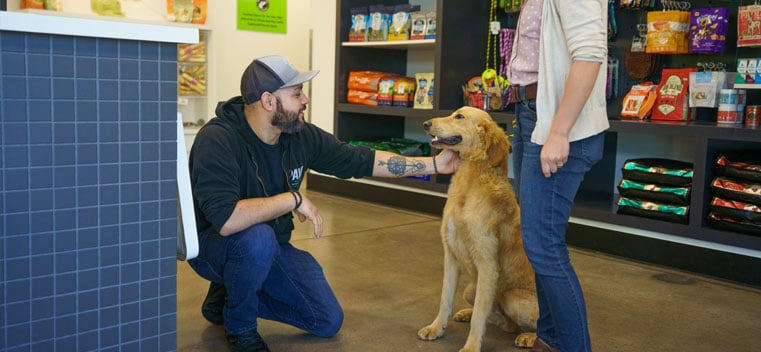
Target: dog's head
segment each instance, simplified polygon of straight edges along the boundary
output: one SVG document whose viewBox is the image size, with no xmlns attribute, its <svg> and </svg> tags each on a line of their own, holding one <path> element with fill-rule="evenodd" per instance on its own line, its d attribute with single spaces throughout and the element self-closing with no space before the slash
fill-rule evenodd
<svg viewBox="0 0 761 352">
<path fill-rule="evenodd" d="M 459 152 L 460 158 L 464 160 L 485 161 L 494 166 L 498 166 L 506 161 L 508 155 L 512 150 L 505 133 L 492 119 L 488 113 L 480 109 L 469 107 L 462 107 L 449 116 L 429 119 L 423 123 L 423 127 L 432 138 L 430 143 L 434 148 L 447 149 Z"/>
</svg>

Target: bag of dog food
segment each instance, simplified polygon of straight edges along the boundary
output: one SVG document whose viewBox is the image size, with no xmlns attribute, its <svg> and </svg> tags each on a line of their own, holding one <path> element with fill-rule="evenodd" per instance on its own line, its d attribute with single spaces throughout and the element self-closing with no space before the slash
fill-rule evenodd
<svg viewBox="0 0 761 352">
<path fill-rule="evenodd" d="M 636 199 L 620 196 L 617 203 L 618 207 L 617 213 L 622 214 L 638 216 L 650 218 L 677 223 L 687 224 L 689 217 L 689 206 L 680 206 Z"/>
<path fill-rule="evenodd" d="M 348 40 L 351 42 L 364 42 L 368 40 L 368 24 L 369 20 L 368 9 L 367 7 L 359 7 L 350 9 L 351 21 L 351 27 L 350 27 Z"/>
<path fill-rule="evenodd" d="M 719 7 L 717 8 L 699 8 L 691 10 L 690 23 L 690 53 L 724 53 L 729 17 L 729 9 Z"/>
<path fill-rule="evenodd" d="M 737 151 L 725 152 L 718 155 L 714 163 L 714 170 L 717 175 L 725 176 L 731 178 L 757 183 L 761 183 L 761 150 L 745 150 L 741 151 Z"/>
<path fill-rule="evenodd" d="M 693 170 L 693 164 L 676 160 L 657 158 L 641 158 L 639 159 L 630 159 L 625 162 L 622 168 L 623 177 L 627 179 L 648 184 L 655 184 L 665 186 L 688 186 L 692 184 Z"/>
<path fill-rule="evenodd" d="M 691 191 L 691 187 L 677 187 L 663 186 L 650 183 L 650 184 L 633 181 L 625 179 L 622 179 L 617 187 L 621 196 L 629 198 L 646 200 L 663 203 L 678 205 L 689 205 Z"/>
<path fill-rule="evenodd" d="M 710 186 L 714 195 L 720 197 L 731 200 L 735 200 L 756 205 L 761 205 L 761 184 L 734 180 L 723 176 L 718 176 L 713 179 Z"/>
<path fill-rule="evenodd" d="M 673 10 L 671 11 L 650 11 L 647 15 L 647 32 L 646 36 L 647 40 L 646 49 L 646 53 L 663 54 L 685 54 L 689 52 L 689 42 L 688 38 L 689 34 L 690 12 Z"/>
<path fill-rule="evenodd" d="M 378 94 L 376 93 L 363 91 L 359 90 L 350 89 L 348 90 L 347 99 L 348 103 L 365 105 L 372 106 L 377 106 L 378 104 L 377 98 Z"/>
<path fill-rule="evenodd" d="M 656 90 L 657 96 L 651 119 L 656 120 L 672 120 L 687 121 L 692 120 L 694 113 L 694 109 L 689 108 L 688 102 L 689 82 L 689 78 L 690 72 L 696 72 L 698 68 L 683 68 L 679 69 L 663 69 L 661 81 Z"/>
<path fill-rule="evenodd" d="M 748 234 L 750 235 L 761 236 L 761 224 L 742 221 L 725 216 L 712 211 L 708 216 L 708 225 L 713 228 L 729 231 Z"/>
<path fill-rule="evenodd" d="M 761 45 L 761 5 L 738 6 L 738 32 L 737 47 L 753 46 L 757 46 Z"/>
</svg>

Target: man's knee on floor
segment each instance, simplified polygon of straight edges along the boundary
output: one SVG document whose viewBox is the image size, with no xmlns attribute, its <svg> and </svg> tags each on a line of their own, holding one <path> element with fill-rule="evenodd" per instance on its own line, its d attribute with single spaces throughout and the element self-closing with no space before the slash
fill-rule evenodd
<svg viewBox="0 0 761 352">
<path fill-rule="evenodd" d="M 338 333 L 342 325 L 344 318 L 344 314 L 342 309 L 338 308 L 338 309 L 325 315 L 317 324 L 316 329 L 312 329 L 311 333 L 317 336 L 326 338 L 331 337 Z"/>
</svg>

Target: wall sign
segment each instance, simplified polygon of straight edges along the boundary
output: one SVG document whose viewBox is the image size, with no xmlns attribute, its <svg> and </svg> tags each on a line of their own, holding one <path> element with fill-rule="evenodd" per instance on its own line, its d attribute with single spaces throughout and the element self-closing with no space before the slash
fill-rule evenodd
<svg viewBox="0 0 761 352">
<path fill-rule="evenodd" d="M 237 29 L 277 33 L 286 33 L 287 25 L 287 0 L 237 0 Z"/>
</svg>

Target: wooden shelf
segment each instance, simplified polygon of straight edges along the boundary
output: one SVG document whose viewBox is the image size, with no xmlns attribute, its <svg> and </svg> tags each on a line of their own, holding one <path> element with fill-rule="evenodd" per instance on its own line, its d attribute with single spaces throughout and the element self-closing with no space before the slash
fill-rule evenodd
<svg viewBox="0 0 761 352">
<path fill-rule="evenodd" d="M 341 45 L 345 47 L 362 47 L 369 48 L 392 49 L 434 49 L 436 44 L 436 39 L 424 39 L 422 40 L 389 41 L 354 42 L 342 42 Z"/>
<path fill-rule="evenodd" d="M 735 89 L 761 89 L 761 84 L 737 84 L 737 82 L 734 86 Z"/>
</svg>

